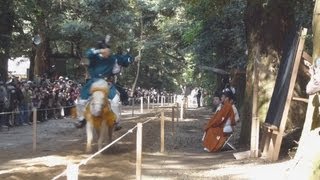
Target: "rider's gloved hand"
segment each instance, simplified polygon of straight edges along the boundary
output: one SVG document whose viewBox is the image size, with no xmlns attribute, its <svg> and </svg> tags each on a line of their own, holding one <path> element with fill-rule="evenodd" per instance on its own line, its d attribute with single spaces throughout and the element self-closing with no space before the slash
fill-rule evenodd
<svg viewBox="0 0 320 180">
<path fill-rule="evenodd" d="M 101 49 L 92 49 L 92 52 L 95 54 L 100 54 L 101 53 Z"/>
<path fill-rule="evenodd" d="M 139 55 L 135 57 L 134 61 L 136 61 L 137 62 L 141 60 L 141 56 Z"/>
</svg>

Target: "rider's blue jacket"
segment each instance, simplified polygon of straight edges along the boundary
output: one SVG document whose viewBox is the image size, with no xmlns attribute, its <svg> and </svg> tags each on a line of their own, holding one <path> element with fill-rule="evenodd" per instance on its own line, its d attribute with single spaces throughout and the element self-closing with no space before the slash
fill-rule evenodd
<svg viewBox="0 0 320 180">
<path fill-rule="evenodd" d="M 89 71 L 90 78 L 82 88 L 81 90 L 80 97 L 82 99 L 88 99 L 90 96 L 90 88 L 93 82 L 94 82 L 99 79 L 114 75 L 113 69 L 117 64 L 121 66 L 126 67 L 134 61 L 133 57 L 127 54 L 125 55 L 118 55 L 120 54 L 113 55 L 109 56 L 111 57 L 105 58 L 101 57 L 98 53 L 95 53 L 95 49 L 89 49 L 86 53 L 86 55 L 89 60 L 88 73 Z M 112 84 L 110 90 L 108 99 L 113 99 L 116 94 L 116 89 Z"/>
</svg>

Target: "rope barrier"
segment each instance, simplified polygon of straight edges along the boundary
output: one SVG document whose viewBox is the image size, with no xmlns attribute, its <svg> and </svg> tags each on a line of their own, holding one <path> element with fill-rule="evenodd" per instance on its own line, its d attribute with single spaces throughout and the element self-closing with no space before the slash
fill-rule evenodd
<svg viewBox="0 0 320 180">
<path fill-rule="evenodd" d="M 76 106 L 74 105 L 70 106 L 63 106 L 55 108 L 51 108 L 39 109 L 37 107 L 37 111 L 42 111 L 55 110 L 74 107 Z M 21 110 L 23 111 L 18 110 L 17 111 L 5 112 L 1 112 L 0 115 L 11 114 L 17 114 L 25 112 L 32 112 L 32 110 Z"/>
<path fill-rule="evenodd" d="M 138 125 L 135 125 L 134 127 L 130 129 L 125 133 L 121 136 L 112 142 L 107 145 L 103 148 L 87 158 L 83 160 L 79 163 L 75 165 L 78 169 L 81 165 L 86 165 L 88 161 L 92 159 L 99 154 L 110 147 L 117 142 L 123 138 L 130 133 L 133 133 L 133 130 L 137 128 Z M 63 172 L 53 178 L 52 180 L 55 180 L 61 177 L 66 175 L 67 170 L 64 170 Z M 155 117 L 154 117 L 152 118 L 151 118 L 143 122 L 142 124 L 145 124 L 151 121 L 152 119 L 153 121 Z M 159 113 L 154 116 L 157 116 L 161 114 L 162 113 Z"/>
<path fill-rule="evenodd" d="M 75 107 L 77 105 L 71 105 L 69 106 L 64 106 L 53 108 L 41 108 L 43 109 L 37 108 L 37 111 L 42 111 L 57 110 L 62 109 Z M 0 115 L 11 114 L 17 114 L 25 112 L 32 112 L 32 108 L 31 110 L 22 110 L 22 111 L 20 110 L 8 112 L 9 111 L 4 112 L 0 112 Z M 162 107 L 165 108 L 167 107 Z"/>
<path fill-rule="evenodd" d="M 92 155 L 86 159 L 80 162 L 79 165 L 79 166 L 84 165 L 90 160 L 94 157 L 99 154 L 103 151 L 105 150 L 120 140 L 128 134 L 133 132 L 133 131 L 137 126 L 137 125 L 135 126 L 131 129 L 130 129 L 124 134 L 112 142 L 110 143 L 106 146 Z"/>
<path fill-rule="evenodd" d="M 66 171 L 65 169 L 62 173 L 54 177 L 52 180 L 55 180 L 66 175 Z"/>
<path fill-rule="evenodd" d="M 132 133 L 135 128 L 137 128 L 137 125 L 135 126 L 127 131 L 127 132 L 112 142 L 107 145 L 106 146 L 95 153 L 87 158 L 81 161 L 81 162 L 75 165 L 78 167 L 80 167 L 82 165 L 86 165 L 89 160 L 90 160 L 102 152 L 107 149 L 114 144 L 123 138 L 130 133 Z M 52 180 L 55 180 L 61 177 L 66 175 L 66 170 L 64 171 L 60 174 L 54 177 Z"/>
<path fill-rule="evenodd" d="M 152 120 L 153 120 L 155 119 L 151 118 L 150 119 L 143 122 L 142 124 L 145 124 Z M 160 115 L 160 113 L 159 113 L 154 116 L 156 116 Z"/>
</svg>

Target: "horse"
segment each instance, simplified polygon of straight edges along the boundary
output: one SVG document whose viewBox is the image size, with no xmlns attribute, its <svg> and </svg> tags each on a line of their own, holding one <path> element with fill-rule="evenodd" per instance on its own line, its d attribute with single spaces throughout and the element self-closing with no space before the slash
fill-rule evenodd
<svg viewBox="0 0 320 180">
<path fill-rule="evenodd" d="M 109 89 L 109 85 L 104 79 L 100 79 L 93 83 L 90 89 L 91 97 L 85 109 L 84 116 L 87 122 L 86 125 L 87 142 L 86 147 L 86 152 L 88 153 L 92 151 L 92 145 L 93 135 L 94 129 L 98 137 L 98 150 L 101 150 L 103 143 L 105 139 L 107 128 L 108 130 L 108 138 L 109 144 L 112 140 L 112 137 L 114 125 L 116 120 L 116 116 L 111 109 L 110 103 L 108 99 Z"/>
</svg>

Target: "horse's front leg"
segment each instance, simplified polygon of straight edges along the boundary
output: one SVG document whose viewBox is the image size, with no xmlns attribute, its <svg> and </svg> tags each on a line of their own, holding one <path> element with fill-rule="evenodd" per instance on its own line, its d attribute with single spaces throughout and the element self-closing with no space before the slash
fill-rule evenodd
<svg viewBox="0 0 320 180">
<path fill-rule="evenodd" d="M 111 143 L 112 142 L 112 138 L 114 126 L 108 126 L 108 143 Z"/>
<path fill-rule="evenodd" d="M 106 122 L 102 122 L 101 125 L 99 134 L 98 145 L 98 150 L 101 150 L 102 148 L 103 143 L 105 139 L 106 129 L 107 131 L 107 126 Z"/>
<path fill-rule="evenodd" d="M 93 134 L 94 128 L 91 122 L 87 122 L 86 127 L 87 141 L 86 148 L 86 152 L 89 153 L 92 151 L 92 146 Z"/>
</svg>

